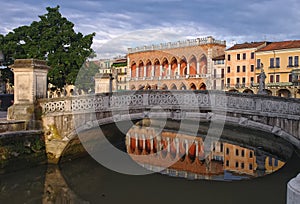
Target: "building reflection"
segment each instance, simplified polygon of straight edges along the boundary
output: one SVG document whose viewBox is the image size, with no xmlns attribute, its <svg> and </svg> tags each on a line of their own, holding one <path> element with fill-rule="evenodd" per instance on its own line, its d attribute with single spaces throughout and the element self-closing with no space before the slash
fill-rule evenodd
<svg viewBox="0 0 300 204">
<path fill-rule="evenodd" d="M 161 173 L 173 176 L 184 177 L 192 179 L 234 180 L 246 179 L 265 175 L 276 171 L 282 167 L 285 163 L 277 158 L 261 150 L 260 148 L 239 146 L 229 141 L 213 141 L 206 145 L 202 137 L 194 137 L 186 134 L 163 130 L 159 134 L 157 129 L 153 127 L 149 127 L 134 125 L 128 132 L 126 136 L 126 143 L 127 151 L 134 161 L 147 168 L 154 171 L 161 171 Z"/>
</svg>

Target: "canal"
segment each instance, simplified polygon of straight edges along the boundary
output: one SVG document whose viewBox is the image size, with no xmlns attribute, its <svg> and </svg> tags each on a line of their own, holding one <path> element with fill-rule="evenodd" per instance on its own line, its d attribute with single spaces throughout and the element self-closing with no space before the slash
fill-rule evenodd
<svg viewBox="0 0 300 204">
<path fill-rule="evenodd" d="M 124 122 L 104 126 L 100 132 L 97 128 L 84 132 L 94 142 L 92 157 L 88 154 L 76 159 L 65 156 L 60 166 L 50 165 L 44 165 L 15 172 L 0 175 L 0 203 L 188 203 L 286 203 L 286 183 L 300 172 L 300 158 L 292 146 L 280 138 L 263 132 L 230 125 L 226 125 L 220 138 L 211 139 L 205 137 L 209 126 L 205 123 L 198 128 L 197 135 L 192 135 L 188 129 L 178 131 L 176 122 L 169 121 L 162 129 L 159 121 L 151 121 L 143 120 L 132 126 Z M 102 154 L 109 160 L 113 155 L 107 155 L 101 142 L 97 141 L 99 134 L 103 134 L 119 151 L 125 153 L 130 161 L 141 168 L 146 168 L 148 173 L 152 171 L 155 173 L 142 175 L 131 175 L 119 173 L 108 168 L 107 162 L 104 166 L 94 159 L 93 153 Z M 120 131 L 121 127 L 127 127 L 126 132 Z"/>
</svg>

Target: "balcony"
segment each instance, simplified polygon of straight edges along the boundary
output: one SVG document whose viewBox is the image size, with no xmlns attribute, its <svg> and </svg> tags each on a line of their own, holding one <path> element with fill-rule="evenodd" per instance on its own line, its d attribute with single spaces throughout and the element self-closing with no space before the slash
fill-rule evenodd
<svg viewBox="0 0 300 204">
<path fill-rule="evenodd" d="M 271 83 L 267 83 L 267 85 L 266 83 L 267 87 L 282 87 L 289 86 L 293 86 L 293 83 L 291 82 L 275 82 Z"/>
</svg>

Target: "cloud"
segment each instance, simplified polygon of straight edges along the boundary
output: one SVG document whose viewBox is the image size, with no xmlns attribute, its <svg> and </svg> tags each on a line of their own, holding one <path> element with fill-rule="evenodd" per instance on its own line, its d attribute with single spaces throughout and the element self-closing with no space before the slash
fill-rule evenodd
<svg viewBox="0 0 300 204">
<path fill-rule="evenodd" d="M 105 56 L 126 52 L 128 47 L 140 46 L 146 44 L 174 41 L 190 38 L 195 38 L 203 36 L 213 35 L 216 39 L 225 40 L 229 43 L 251 41 L 272 40 L 300 39 L 299 25 L 300 23 L 300 2 L 296 0 L 250 0 L 246 1 L 236 0 L 228 0 L 224 1 L 212 0 L 192 0 L 188 1 L 176 0 L 147 0 L 143 1 L 137 0 L 117 0 L 113 1 L 103 0 L 75 0 L 71 1 L 57 0 L 48 1 L 48 2 L 29 0 L 25 2 L 20 0 L 12 1 L 8 1 L 0 0 L 3 9 L 0 15 L 0 33 L 5 34 L 14 28 L 23 25 L 28 25 L 34 20 L 39 20 L 38 15 L 42 15 L 46 13 L 46 6 L 54 7 L 59 4 L 62 15 L 75 24 L 75 30 L 84 34 L 96 32 L 93 47 L 101 56 Z"/>
</svg>

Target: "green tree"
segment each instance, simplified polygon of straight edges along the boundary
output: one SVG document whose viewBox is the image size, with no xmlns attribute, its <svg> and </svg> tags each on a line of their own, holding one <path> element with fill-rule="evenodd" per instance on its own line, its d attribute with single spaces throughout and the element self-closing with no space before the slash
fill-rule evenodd
<svg viewBox="0 0 300 204">
<path fill-rule="evenodd" d="M 41 19 L 38 21 L 33 21 L 30 26 L 22 26 L 15 29 L 5 36 L 0 36 L 0 50 L 2 50 L 5 57 L 5 64 L 9 65 L 13 63 L 14 59 L 23 58 L 34 58 L 43 60 L 47 60 L 48 65 L 52 68 L 49 72 L 48 76 L 51 83 L 58 87 L 62 87 L 66 84 L 74 84 L 77 75 L 82 65 L 90 55 L 94 53 L 91 47 L 95 33 L 84 35 L 80 32 L 76 33 L 74 30 L 74 24 L 61 15 L 59 11 L 59 6 L 52 8 L 48 7 L 45 9 L 49 12 L 38 17 Z"/>
<path fill-rule="evenodd" d="M 78 73 L 75 85 L 78 89 L 78 90 L 82 90 L 86 93 L 90 92 L 93 93 L 95 92 L 95 82 L 94 78 L 97 72 L 98 74 L 100 67 L 94 61 L 90 61 L 85 63 L 84 64 Z"/>
</svg>

